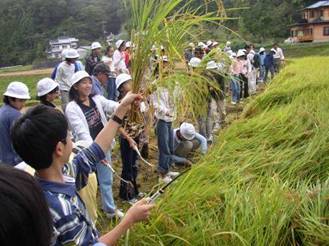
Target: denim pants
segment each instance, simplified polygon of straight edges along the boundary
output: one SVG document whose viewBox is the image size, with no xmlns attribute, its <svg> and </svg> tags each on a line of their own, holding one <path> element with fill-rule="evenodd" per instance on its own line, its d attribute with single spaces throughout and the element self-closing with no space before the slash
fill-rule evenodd
<svg viewBox="0 0 329 246">
<path fill-rule="evenodd" d="M 268 78 L 268 74 L 270 71 L 271 75 L 271 79 L 273 79 L 275 75 L 275 70 L 274 66 L 271 66 L 266 68 L 265 73 L 264 82 L 266 82 Z"/>
<path fill-rule="evenodd" d="M 113 174 L 109 167 L 101 163 L 97 163 L 96 165 L 97 173 L 97 177 L 99 185 L 101 196 L 102 207 L 105 213 L 114 213 L 116 208 L 113 196 L 112 188 L 113 180 Z M 110 164 L 111 162 L 111 157 L 110 152 L 106 154 L 106 159 Z"/>
<path fill-rule="evenodd" d="M 173 137 L 172 122 L 166 122 L 162 120 L 158 120 L 156 127 L 156 131 L 158 143 L 159 158 L 158 165 L 158 171 L 162 174 L 167 174 L 173 162 Z"/>
<path fill-rule="evenodd" d="M 138 172 L 137 161 L 138 156 L 137 155 L 136 151 L 131 148 L 128 141 L 124 138 L 120 136 L 120 149 L 122 161 L 122 171 L 121 178 L 127 181 L 129 181 L 129 185 L 125 182 L 121 181 L 119 195 L 121 199 L 126 200 L 130 200 L 137 197 L 139 192 L 138 193 L 138 189 L 137 182 L 136 181 Z M 138 146 L 139 138 L 135 138 L 134 140 L 137 144 Z"/>
<path fill-rule="evenodd" d="M 241 74 L 240 77 L 240 99 L 244 98 L 248 98 L 249 96 L 249 95 L 248 78 L 245 76 Z"/>
<path fill-rule="evenodd" d="M 263 65 L 260 66 L 259 80 L 260 82 L 264 82 L 265 76 L 265 66 Z"/>
<path fill-rule="evenodd" d="M 239 77 L 237 76 L 232 76 L 231 81 L 231 85 L 230 83 L 232 94 L 232 101 L 238 103 L 240 100 L 240 90 Z"/>
</svg>

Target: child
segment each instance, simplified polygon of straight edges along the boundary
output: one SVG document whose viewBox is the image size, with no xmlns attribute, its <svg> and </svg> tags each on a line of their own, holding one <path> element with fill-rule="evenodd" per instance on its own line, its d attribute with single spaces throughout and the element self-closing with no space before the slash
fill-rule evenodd
<svg viewBox="0 0 329 246">
<path fill-rule="evenodd" d="M 58 98 L 59 96 L 59 85 L 53 80 L 49 78 L 45 78 L 41 80 L 40 80 L 37 85 L 37 95 L 39 99 L 41 104 L 55 108 L 56 106 L 53 104 L 54 100 Z"/>
<path fill-rule="evenodd" d="M 150 212 L 152 205 L 148 205 L 146 200 L 142 200 L 129 209 L 126 215 L 120 223 L 111 231 L 100 237 L 98 232 L 90 219 L 83 202 L 77 194 L 77 190 L 79 190 L 85 186 L 88 180 L 89 173 L 96 170 L 96 164 L 105 158 L 105 154 L 110 148 L 118 128 L 122 124 L 122 120 L 132 103 L 142 98 L 138 95 L 134 94 L 130 94 L 125 97 L 117 108 L 112 118 L 104 127 L 90 147 L 79 152 L 71 163 L 74 167 L 76 176 L 72 178 L 64 175 L 63 170 L 65 164 L 69 159 L 72 149 L 72 142 L 70 134 L 68 132 L 68 124 L 63 114 L 57 110 L 43 105 L 39 105 L 31 109 L 22 117 L 16 122 L 11 132 L 14 148 L 24 161 L 36 169 L 36 178 L 42 188 L 50 209 L 54 230 L 54 236 L 52 244 L 61 245 L 67 244 L 86 245 L 92 245 L 98 242 L 108 245 L 114 245 L 121 236 L 136 222 L 147 218 Z"/>
<path fill-rule="evenodd" d="M 21 116 L 20 110 L 24 107 L 26 100 L 30 98 L 28 87 L 24 84 L 20 82 L 11 82 L 8 86 L 3 98 L 4 105 L 0 109 L 0 164 L 5 164 L 9 165 L 14 166 L 20 163 L 21 159 L 15 152 L 12 146 L 12 142 L 10 136 L 10 130 L 15 121 Z"/>
</svg>

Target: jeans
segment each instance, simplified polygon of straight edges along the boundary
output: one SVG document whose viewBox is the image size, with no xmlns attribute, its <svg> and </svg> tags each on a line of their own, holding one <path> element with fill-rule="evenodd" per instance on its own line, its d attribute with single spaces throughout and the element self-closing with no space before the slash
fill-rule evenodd
<svg viewBox="0 0 329 246">
<path fill-rule="evenodd" d="M 268 76 L 269 71 L 271 74 L 271 79 L 273 79 L 275 75 L 275 70 L 274 66 L 269 66 L 271 67 L 267 67 L 265 71 L 264 83 L 265 81 L 266 83 Z"/>
<path fill-rule="evenodd" d="M 117 93 L 116 86 L 116 78 L 110 77 L 109 78 L 107 85 L 107 99 L 111 100 L 116 101 L 116 96 L 117 98 L 116 91 Z"/>
<path fill-rule="evenodd" d="M 243 98 L 248 98 L 249 96 L 249 95 L 248 78 L 245 76 L 241 74 L 240 77 L 240 99 Z"/>
<path fill-rule="evenodd" d="M 158 120 L 156 127 L 156 131 L 158 143 L 159 157 L 158 167 L 158 171 L 162 174 L 167 174 L 173 162 L 173 137 L 172 122 L 166 122 L 162 120 Z"/>
<path fill-rule="evenodd" d="M 136 181 L 138 172 L 137 161 L 137 156 L 138 158 L 136 151 L 131 148 L 128 141 L 124 138 L 120 136 L 120 149 L 122 161 L 122 171 L 121 178 L 127 181 L 129 181 L 129 184 L 125 182 L 121 181 L 119 195 L 121 199 L 126 200 L 130 200 L 137 197 L 138 193 L 138 188 L 137 183 Z M 138 144 L 138 138 L 134 139 L 137 144 Z"/>
<path fill-rule="evenodd" d="M 237 76 L 232 76 L 231 81 L 231 85 L 230 83 L 232 94 L 232 101 L 238 103 L 240 100 L 240 90 L 239 77 Z"/>
<path fill-rule="evenodd" d="M 99 185 L 99 190 L 100 188 L 102 206 L 103 210 L 107 213 L 114 213 L 116 208 L 113 196 L 112 188 L 113 180 L 113 174 L 109 167 L 101 163 L 97 163 L 96 165 L 97 173 L 97 177 Z M 111 156 L 108 152 L 105 159 L 111 163 Z"/>
<path fill-rule="evenodd" d="M 260 67 L 259 80 L 260 82 L 264 82 L 265 76 L 265 72 L 266 70 L 264 65 L 261 65 Z"/>
</svg>

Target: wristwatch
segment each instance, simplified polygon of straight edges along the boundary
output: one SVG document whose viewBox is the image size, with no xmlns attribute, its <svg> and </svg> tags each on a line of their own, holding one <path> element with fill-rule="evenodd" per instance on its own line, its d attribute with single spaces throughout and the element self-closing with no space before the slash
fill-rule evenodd
<svg viewBox="0 0 329 246">
<path fill-rule="evenodd" d="M 118 117 L 117 115 L 113 115 L 111 118 L 112 120 L 120 125 L 124 124 L 123 123 L 123 120 Z"/>
</svg>

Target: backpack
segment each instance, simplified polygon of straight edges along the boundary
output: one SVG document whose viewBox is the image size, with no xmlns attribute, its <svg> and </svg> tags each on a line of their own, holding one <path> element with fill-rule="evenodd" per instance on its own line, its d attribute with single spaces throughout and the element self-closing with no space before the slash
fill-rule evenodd
<svg viewBox="0 0 329 246">
<path fill-rule="evenodd" d="M 260 58 L 259 54 L 255 54 L 252 61 L 252 64 L 254 68 L 259 68 L 260 66 Z"/>
<path fill-rule="evenodd" d="M 58 67 L 60 64 L 61 63 L 57 64 L 51 74 L 51 79 L 55 80 Z M 80 70 L 77 63 L 76 62 L 74 63 L 75 67 L 75 71 L 73 72 L 76 72 Z"/>
</svg>

